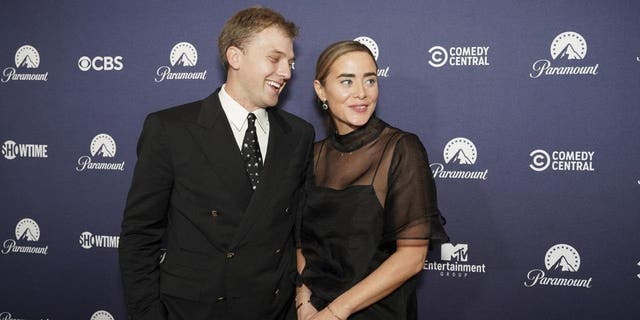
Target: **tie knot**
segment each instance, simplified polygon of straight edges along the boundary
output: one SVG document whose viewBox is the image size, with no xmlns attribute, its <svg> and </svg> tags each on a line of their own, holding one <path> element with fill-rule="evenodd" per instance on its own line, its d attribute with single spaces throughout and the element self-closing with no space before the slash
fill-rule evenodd
<svg viewBox="0 0 640 320">
<path fill-rule="evenodd" d="M 256 118 L 255 114 L 251 113 L 249 113 L 247 117 L 248 120 L 252 122 L 256 120 Z"/>
</svg>

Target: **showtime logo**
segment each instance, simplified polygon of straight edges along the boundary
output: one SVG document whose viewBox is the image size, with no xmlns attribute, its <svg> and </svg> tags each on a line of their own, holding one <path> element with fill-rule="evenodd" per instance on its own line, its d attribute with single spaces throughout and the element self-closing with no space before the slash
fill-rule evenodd
<svg viewBox="0 0 640 320">
<path fill-rule="evenodd" d="M 586 57 L 587 49 L 587 44 L 585 38 L 579 33 L 571 31 L 567 31 L 556 36 L 551 43 L 549 51 L 552 59 L 559 62 L 562 66 L 553 66 L 551 62 L 547 59 L 541 59 L 534 62 L 532 66 L 533 72 L 529 73 L 529 77 L 535 79 L 544 75 L 547 76 L 595 75 L 597 75 L 599 64 L 591 65 L 580 65 L 577 61 L 582 60 Z"/>
<path fill-rule="evenodd" d="M 82 248 L 86 249 L 90 249 L 94 247 L 101 248 L 118 248 L 119 244 L 119 236 L 94 235 L 90 232 L 86 231 L 82 232 L 79 238 L 79 242 Z"/>
<path fill-rule="evenodd" d="M 176 72 L 172 71 L 172 67 L 178 69 L 185 70 L 196 66 L 198 59 L 198 53 L 195 46 L 187 42 L 180 42 L 173 46 L 169 58 L 171 66 L 162 66 L 157 69 L 156 74 L 155 82 L 161 82 L 165 80 L 206 80 L 207 70 L 195 72 L 190 72 L 186 71 L 182 72 Z"/>
<path fill-rule="evenodd" d="M 48 81 L 48 72 L 40 73 L 26 72 L 33 69 L 37 69 L 40 64 L 40 55 L 37 49 L 30 45 L 24 45 L 17 49 L 14 57 L 14 61 L 16 68 L 12 67 L 8 67 L 4 69 L 0 81 L 4 83 L 11 81 Z"/>
<path fill-rule="evenodd" d="M 2 145 L 0 149 L 1 154 L 8 160 L 12 160 L 18 158 L 47 158 L 48 145 L 40 144 L 31 144 L 17 143 L 12 140 L 6 140 Z"/>
<path fill-rule="evenodd" d="M 556 244 L 546 251 L 544 263 L 547 272 L 554 274 L 558 274 L 566 272 L 571 273 L 575 273 L 580 269 L 581 263 L 581 259 L 577 250 L 569 244 Z M 542 269 L 532 269 L 527 274 L 527 281 L 523 282 L 525 287 L 533 287 L 537 285 L 548 286 L 557 286 L 574 287 L 591 288 L 592 277 L 587 278 L 559 277 L 549 277 Z"/>
<path fill-rule="evenodd" d="M 375 40 L 367 36 L 360 36 L 352 40 L 354 40 L 366 46 L 370 50 L 374 57 L 377 62 L 380 53 L 378 45 Z M 390 67 L 388 66 L 384 68 L 378 68 L 377 73 L 377 77 L 389 77 L 390 73 Z"/>
<path fill-rule="evenodd" d="M 430 167 L 434 178 L 449 179 L 487 180 L 488 170 L 448 170 L 449 167 L 455 167 L 458 169 L 474 165 L 476 162 L 478 154 L 475 144 L 469 139 L 462 137 L 458 137 L 451 140 L 445 145 L 443 153 L 443 158 L 448 167 L 446 167 L 441 163 L 432 163 Z"/>
</svg>

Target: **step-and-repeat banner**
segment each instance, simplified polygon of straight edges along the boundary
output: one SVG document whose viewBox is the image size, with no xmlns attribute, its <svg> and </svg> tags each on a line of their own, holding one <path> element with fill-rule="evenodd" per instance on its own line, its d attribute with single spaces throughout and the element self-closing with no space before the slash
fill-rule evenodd
<svg viewBox="0 0 640 320">
<path fill-rule="evenodd" d="M 380 98 L 377 115 L 392 125 L 417 134 L 427 148 L 451 242 L 433 250 L 424 265 L 419 288 L 419 319 L 638 319 L 640 314 L 640 8 L 638 1 L 488 1 L 263 1 L 300 25 L 294 75 L 279 106 L 314 123 L 318 138 L 325 137 L 324 121 L 315 106 L 312 84 L 316 57 L 331 42 L 354 38 L 371 48 L 379 66 Z M 126 319 L 117 256 L 121 217 L 135 162 L 135 147 L 146 113 L 206 97 L 221 84 L 225 74 L 217 56 L 216 39 L 227 17 L 255 1 L 4 1 L 0 2 L 0 208 L 0 274 L 2 281 L 0 319 L 97 320 Z"/>
</svg>

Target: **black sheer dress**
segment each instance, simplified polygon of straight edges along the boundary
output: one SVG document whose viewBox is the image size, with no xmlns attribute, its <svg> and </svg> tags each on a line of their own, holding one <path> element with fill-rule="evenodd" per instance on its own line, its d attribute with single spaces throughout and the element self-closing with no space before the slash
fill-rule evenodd
<svg viewBox="0 0 640 320">
<path fill-rule="evenodd" d="M 311 302 L 319 310 L 367 276 L 395 251 L 397 239 L 429 239 L 431 244 L 448 241 L 437 205 L 435 186 L 429 166 L 426 151 L 417 136 L 399 130 L 372 116 L 366 125 L 346 135 L 334 135 L 315 144 L 313 173 L 305 188 L 306 199 L 301 209 L 298 242 L 307 263 L 301 275 L 302 282 L 312 290 Z M 417 279 L 414 277 L 382 300 L 352 315 L 349 319 L 417 319 L 417 307 L 415 291 Z"/>
</svg>

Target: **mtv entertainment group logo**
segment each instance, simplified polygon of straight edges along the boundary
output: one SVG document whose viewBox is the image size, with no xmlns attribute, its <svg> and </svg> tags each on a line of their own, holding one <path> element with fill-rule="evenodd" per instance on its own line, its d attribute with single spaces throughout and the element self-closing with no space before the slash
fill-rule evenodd
<svg viewBox="0 0 640 320">
<path fill-rule="evenodd" d="M 458 244 L 454 245 L 450 243 L 441 244 L 441 261 L 447 261 L 445 262 L 433 262 L 425 261 L 424 270 L 435 271 L 439 271 L 441 277 L 446 276 L 446 277 L 465 278 L 471 273 L 486 273 L 486 264 L 468 264 L 468 244 Z"/>
<path fill-rule="evenodd" d="M 370 50 L 374 57 L 377 63 L 380 51 L 377 43 L 372 38 L 365 36 L 359 36 L 353 40 L 359 42 L 364 45 Z M 386 67 L 378 68 L 377 73 L 377 77 L 389 77 L 390 73 L 390 67 L 388 66 Z"/>
<path fill-rule="evenodd" d="M 531 164 L 528 166 L 533 170 L 539 172 L 547 170 L 549 168 L 554 171 L 595 171 L 593 165 L 594 151 L 553 151 L 550 153 L 541 149 L 532 150 L 529 155 L 531 158 Z"/>
<path fill-rule="evenodd" d="M 48 145 L 42 144 L 29 144 L 17 143 L 12 140 L 6 140 L 2 145 L 0 151 L 4 158 L 11 160 L 18 158 L 48 158 L 47 151 Z"/>
<path fill-rule="evenodd" d="M 108 312 L 104 310 L 99 310 L 95 312 L 94 312 L 90 318 L 89 320 L 115 320 L 113 316 Z"/>
<path fill-rule="evenodd" d="M 490 48 L 489 46 L 456 46 L 447 48 L 440 46 L 433 46 L 428 52 L 430 56 L 429 65 L 435 68 L 439 68 L 448 65 L 453 67 L 476 66 L 489 66 L 490 64 L 488 58 L 488 52 Z"/>
<path fill-rule="evenodd" d="M 562 66 L 553 66 L 551 61 L 547 59 L 540 59 L 534 62 L 532 66 L 533 72 L 529 73 L 530 78 L 536 79 L 543 75 L 548 76 L 592 75 L 597 75 L 599 64 L 591 65 L 583 65 L 578 62 L 586 57 L 587 49 L 587 43 L 583 36 L 576 32 L 568 31 L 555 36 L 550 46 L 550 53 L 552 60 L 564 65 Z"/>
<path fill-rule="evenodd" d="M 119 242 L 119 236 L 94 235 L 90 232 L 86 231 L 81 233 L 79 240 L 81 247 L 85 249 L 90 249 L 94 247 L 103 248 L 118 248 Z"/>
<path fill-rule="evenodd" d="M 473 166 L 476 162 L 478 153 L 475 144 L 469 139 L 462 137 L 458 137 L 449 141 L 444 147 L 443 156 L 445 163 L 449 167 L 454 167 L 454 169 L 463 169 L 468 166 Z M 449 179 L 487 180 L 488 170 L 448 170 L 443 163 L 432 163 L 430 167 L 434 178 Z"/>
<path fill-rule="evenodd" d="M 95 136 L 91 141 L 90 148 L 91 156 L 84 155 L 80 157 L 77 162 L 76 171 L 81 172 L 87 170 L 97 170 L 120 171 L 124 171 L 125 162 L 93 162 L 93 159 L 97 158 L 103 161 L 107 160 L 109 158 L 114 158 L 116 154 L 116 144 L 114 139 L 109 134 L 102 133 Z"/>
<path fill-rule="evenodd" d="M 48 81 L 48 72 L 40 73 L 28 72 L 30 71 L 34 71 L 40 66 L 40 56 L 38 50 L 34 47 L 30 45 L 22 45 L 16 52 L 14 57 L 15 67 L 6 67 L 3 71 L 0 81 L 4 83 L 11 81 Z"/>
<path fill-rule="evenodd" d="M 157 69 L 156 74 L 155 82 L 161 82 L 165 80 L 206 80 L 207 70 L 194 72 L 184 71 L 196 66 L 198 59 L 198 53 L 195 47 L 191 44 L 187 42 L 180 42 L 173 47 L 170 53 L 170 60 L 171 66 L 161 66 Z M 181 70 L 180 72 L 172 72 L 172 67 Z"/>
<path fill-rule="evenodd" d="M 48 255 L 48 246 L 24 246 L 18 244 L 27 244 L 40 241 L 40 228 L 36 221 L 30 218 L 24 218 L 18 222 L 15 228 L 15 239 L 8 239 L 3 242 L 2 254 L 16 253 L 35 254 Z"/>
<path fill-rule="evenodd" d="M 573 247 L 567 244 L 558 244 L 551 247 L 546 253 L 544 262 L 546 270 L 550 273 L 557 275 L 564 273 L 576 273 L 580 269 L 581 259 L 577 250 Z M 591 288 L 592 278 L 576 278 L 567 276 L 565 277 L 550 277 L 546 275 L 544 270 L 538 269 L 532 269 L 527 274 L 527 279 L 524 283 L 524 286 L 529 288 L 537 285 L 548 286 L 559 286 L 572 287 Z"/>
</svg>

